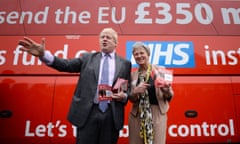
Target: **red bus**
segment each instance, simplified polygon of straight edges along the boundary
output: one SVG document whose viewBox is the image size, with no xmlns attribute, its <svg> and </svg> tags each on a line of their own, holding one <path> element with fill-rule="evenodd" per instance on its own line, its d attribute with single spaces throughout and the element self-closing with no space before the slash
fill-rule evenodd
<svg viewBox="0 0 240 144">
<path fill-rule="evenodd" d="M 69 1 L 61 0 L 56 1 L 48 0 L 43 1 L 39 0 L 32 1 L 28 0 L 9 0 L 0 2 L 0 41 L 1 45 L 0 54 L 0 142 L 4 144 L 31 143 L 52 144 L 57 143 L 66 144 L 75 143 L 75 128 L 66 119 L 67 113 L 78 76 L 78 74 L 60 73 L 46 66 L 37 58 L 19 50 L 18 40 L 27 35 L 37 41 L 45 37 L 47 49 L 55 55 L 64 58 L 79 57 L 82 53 L 98 51 L 98 34 L 103 27 L 112 27 L 119 33 L 119 44 L 117 51 L 120 55 L 131 61 L 134 72 L 136 64 L 131 55 L 131 46 L 136 41 L 142 41 L 150 47 L 151 51 L 150 62 L 153 64 L 162 65 L 173 71 L 174 75 L 173 88 L 176 94 L 170 104 L 170 109 L 168 116 L 167 143 L 171 144 L 186 143 L 190 144 L 199 143 L 240 143 L 240 137 L 240 6 L 240 1 L 222 0 L 211 1 L 207 0 L 196 1 L 190 0 L 169 1 L 167 0 L 146 2 L 138 0 L 130 1 L 125 0 L 121 1 L 115 0 L 90 1 L 76 0 Z M 126 106 L 124 127 L 120 133 L 119 144 L 128 144 L 128 116 L 131 105 L 130 101 Z"/>
</svg>

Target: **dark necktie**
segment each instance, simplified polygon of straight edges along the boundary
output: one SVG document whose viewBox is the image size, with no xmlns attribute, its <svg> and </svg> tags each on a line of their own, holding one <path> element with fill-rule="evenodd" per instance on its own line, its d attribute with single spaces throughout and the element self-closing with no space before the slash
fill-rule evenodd
<svg viewBox="0 0 240 144">
<path fill-rule="evenodd" d="M 102 72 L 101 79 L 100 83 L 103 84 L 107 84 L 108 86 L 109 78 L 109 65 L 108 63 L 109 55 L 106 54 L 104 57 L 104 59 L 102 67 Z M 100 101 L 99 104 L 99 109 L 103 112 L 105 112 L 107 110 L 108 106 L 108 101 L 104 100 L 102 101 Z"/>
</svg>

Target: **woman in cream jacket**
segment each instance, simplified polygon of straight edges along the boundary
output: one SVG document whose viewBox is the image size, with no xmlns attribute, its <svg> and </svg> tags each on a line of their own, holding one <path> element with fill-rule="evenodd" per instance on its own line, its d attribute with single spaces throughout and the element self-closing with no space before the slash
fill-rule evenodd
<svg viewBox="0 0 240 144">
<path fill-rule="evenodd" d="M 152 65 L 149 63 L 150 49 L 145 45 L 141 42 L 136 42 L 133 47 L 133 51 L 132 51 L 134 58 L 136 62 L 139 66 L 138 70 L 132 73 L 131 78 L 132 78 L 131 87 L 132 87 L 131 92 L 129 99 L 132 103 L 132 109 L 129 116 L 129 144 L 165 144 L 166 140 L 167 117 L 167 113 L 169 109 L 169 103 L 173 96 L 173 91 L 171 85 L 163 83 L 160 87 L 155 85 L 155 77 L 152 76 L 152 72 L 158 69 L 159 66 Z"/>
</svg>

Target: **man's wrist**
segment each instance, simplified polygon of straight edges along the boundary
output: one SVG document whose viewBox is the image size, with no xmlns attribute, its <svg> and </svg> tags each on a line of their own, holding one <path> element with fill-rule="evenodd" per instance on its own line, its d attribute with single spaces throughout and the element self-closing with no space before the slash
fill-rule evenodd
<svg viewBox="0 0 240 144">
<path fill-rule="evenodd" d="M 52 55 L 50 51 L 44 51 L 44 52 L 43 56 L 39 57 L 39 59 L 43 62 L 48 65 L 51 65 L 52 64 L 54 60 L 54 56 Z"/>
</svg>

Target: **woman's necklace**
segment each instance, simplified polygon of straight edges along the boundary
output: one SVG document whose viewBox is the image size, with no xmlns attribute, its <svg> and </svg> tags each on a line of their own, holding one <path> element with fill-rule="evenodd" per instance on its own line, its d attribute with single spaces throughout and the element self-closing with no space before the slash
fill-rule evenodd
<svg viewBox="0 0 240 144">
<path fill-rule="evenodd" d="M 143 73 L 138 70 L 139 76 L 144 76 L 145 77 L 145 81 L 144 79 L 143 81 L 147 82 L 149 79 L 151 71 L 151 64 L 148 64 L 148 68 L 146 74 L 146 78 L 143 74 Z"/>
<path fill-rule="evenodd" d="M 148 93 L 148 91 L 145 91 L 145 93 L 141 95 L 140 96 L 139 106 L 140 120 L 140 137 L 144 139 L 144 143 L 147 144 L 152 144 L 153 142 L 153 134 L 154 136 L 153 127 L 152 112 L 150 107 L 150 103 Z M 151 71 L 151 66 L 149 63 L 146 75 L 145 81 L 146 83 L 149 79 Z M 141 77 L 141 73 L 139 71 L 139 78 Z M 142 75 L 143 78 L 142 78 L 144 82 L 144 78 Z"/>
</svg>

